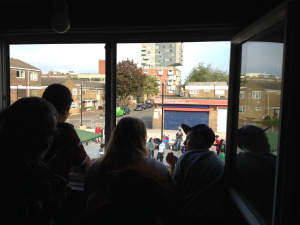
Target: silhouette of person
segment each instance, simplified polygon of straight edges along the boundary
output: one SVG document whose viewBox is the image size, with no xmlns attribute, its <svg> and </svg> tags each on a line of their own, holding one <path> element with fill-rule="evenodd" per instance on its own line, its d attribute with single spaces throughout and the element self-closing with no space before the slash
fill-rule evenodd
<svg viewBox="0 0 300 225">
<path fill-rule="evenodd" d="M 186 152 L 180 156 L 176 165 L 176 159 L 172 153 L 168 153 L 166 160 L 169 164 L 171 168 L 171 172 L 175 185 L 180 197 L 179 201 L 180 207 L 180 215 L 181 221 L 187 224 L 194 224 L 212 222 L 217 217 L 213 216 L 223 202 L 225 189 L 224 178 L 224 164 L 218 156 L 214 152 L 209 150 L 215 140 L 215 135 L 211 128 L 204 124 L 199 124 L 192 127 L 182 124 L 182 128 L 186 134 L 185 147 Z"/>
<path fill-rule="evenodd" d="M 78 167 L 81 171 L 85 171 L 92 162 L 90 158 L 87 154 L 75 130 L 73 125 L 65 122 L 69 115 L 70 108 L 73 101 L 71 92 L 66 86 L 59 84 L 50 84 L 45 90 L 42 97 L 50 102 L 56 109 L 59 115 L 58 120 L 57 127 L 58 133 L 44 159 L 44 162 L 54 161 L 52 162 L 56 164 L 52 169 L 55 170 L 55 173 L 60 175 L 68 180 L 69 172 L 72 167 Z"/>
<path fill-rule="evenodd" d="M 0 194 L 1 202 L 4 207 L 0 211 L 0 216 L 1 220 L 10 224 L 53 224 L 53 220 L 57 213 L 66 196 L 66 180 L 52 173 L 46 165 L 41 160 L 45 155 L 53 139 L 55 133 L 58 114 L 53 106 L 45 100 L 37 97 L 23 98 L 18 100 L 5 110 L 1 112 L 0 119 L 0 139 L 1 143 L 0 154 L 1 161 L 0 166 L 1 173 L 0 180 L 1 191 Z M 18 136 L 18 141 L 15 140 Z"/>
<path fill-rule="evenodd" d="M 236 162 L 237 172 L 237 179 L 236 177 L 237 184 L 243 195 L 247 200 L 259 213 L 268 223 L 271 223 L 272 217 L 272 210 L 275 180 L 276 160 L 276 156 L 270 152 L 270 146 L 264 130 L 258 127 L 252 125 L 248 125 L 238 129 L 238 146 L 242 151 L 237 154 Z"/>
</svg>

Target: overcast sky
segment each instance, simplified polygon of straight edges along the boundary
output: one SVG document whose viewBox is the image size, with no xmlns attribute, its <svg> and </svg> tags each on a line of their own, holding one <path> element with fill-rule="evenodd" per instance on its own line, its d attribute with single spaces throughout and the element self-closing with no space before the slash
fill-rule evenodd
<svg viewBox="0 0 300 225">
<path fill-rule="evenodd" d="M 42 73 L 45 74 L 52 70 L 64 72 L 73 71 L 76 73 L 98 73 L 98 60 L 105 60 L 105 51 L 104 44 L 52 44 L 50 45 L 11 45 L 10 50 L 10 57 L 17 58 L 42 70 Z M 183 80 L 197 64 L 201 62 L 208 64 L 212 64 L 213 67 L 229 72 L 230 42 L 194 42 L 192 43 L 184 43 L 183 55 L 183 66 L 177 67 L 182 73 Z M 118 44 L 117 49 L 117 61 L 125 60 L 127 59 L 132 60 L 140 66 L 141 66 L 141 44 Z"/>
</svg>

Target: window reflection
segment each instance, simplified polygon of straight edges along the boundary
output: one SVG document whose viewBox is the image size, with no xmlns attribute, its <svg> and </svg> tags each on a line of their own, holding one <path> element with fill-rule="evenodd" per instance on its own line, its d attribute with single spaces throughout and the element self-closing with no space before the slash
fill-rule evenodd
<svg viewBox="0 0 300 225">
<path fill-rule="evenodd" d="M 253 211 L 254 213 L 258 213 L 267 224 L 271 224 L 275 180 L 276 160 L 278 148 L 277 144 L 279 127 L 280 107 L 282 75 L 283 49 L 283 25 L 280 25 L 260 36 L 242 45 L 242 56 L 240 86 L 239 102 L 238 139 L 238 146 L 236 162 L 237 172 L 237 185 L 244 200 Z"/>
</svg>

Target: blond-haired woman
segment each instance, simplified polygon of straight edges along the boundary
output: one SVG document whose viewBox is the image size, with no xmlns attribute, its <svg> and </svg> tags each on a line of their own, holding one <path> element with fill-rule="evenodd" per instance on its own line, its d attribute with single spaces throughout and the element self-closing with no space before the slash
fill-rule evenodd
<svg viewBox="0 0 300 225">
<path fill-rule="evenodd" d="M 165 179 L 167 184 L 173 187 L 173 182 L 170 174 L 165 165 L 154 158 L 149 158 L 146 147 L 146 138 L 147 134 L 145 125 L 143 121 L 137 118 L 131 117 L 125 117 L 120 120 L 113 131 L 109 142 L 106 147 L 106 151 L 103 157 L 93 162 L 87 172 L 85 180 L 85 190 L 89 195 L 87 203 L 87 210 L 91 211 L 109 204 L 111 203 L 112 196 L 111 195 L 110 184 L 113 176 L 110 175 L 124 168 L 131 165 L 150 168 Z"/>
</svg>

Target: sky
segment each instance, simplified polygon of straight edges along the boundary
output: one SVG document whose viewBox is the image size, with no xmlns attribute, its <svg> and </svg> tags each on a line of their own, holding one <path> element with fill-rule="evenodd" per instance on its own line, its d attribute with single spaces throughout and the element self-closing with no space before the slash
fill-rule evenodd
<svg viewBox="0 0 300 225">
<path fill-rule="evenodd" d="M 44 45 L 40 44 L 38 45 L 10 45 L 10 57 L 19 59 L 42 70 L 42 73 L 45 74 L 53 70 L 63 72 L 73 71 L 76 73 L 98 73 L 98 60 L 105 60 L 105 44 L 54 44 Z M 229 73 L 230 51 L 230 42 L 191 42 L 183 44 L 183 66 L 176 67 L 181 70 L 182 78 L 183 80 L 198 63 L 211 64 L 212 67 L 220 69 Z M 141 66 L 141 44 L 118 44 L 117 49 L 117 62 L 128 59 L 132 60 L 140 66 Z"/>
</svg>

